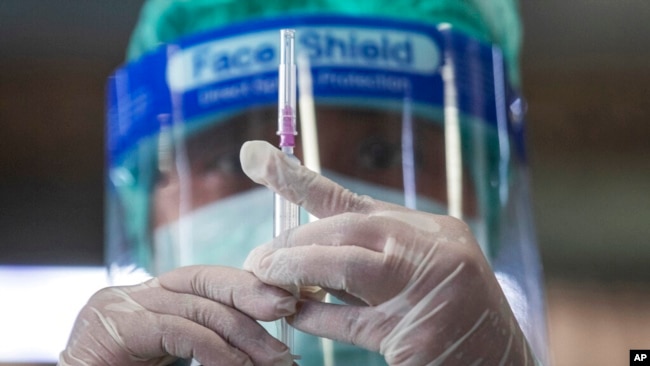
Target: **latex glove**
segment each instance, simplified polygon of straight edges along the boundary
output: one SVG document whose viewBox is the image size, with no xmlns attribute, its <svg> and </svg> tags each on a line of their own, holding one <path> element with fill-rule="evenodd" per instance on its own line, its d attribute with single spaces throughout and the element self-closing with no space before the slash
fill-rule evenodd
<svg viewBox="0 0 650 366">
<path fill-rule="evenodd" d="M 380 352 L 390 365 L 435 365 L 442 364 L 475 365 L 520 365 L 533 364 L 533 358 L 522 332 L 490 267 L 466 224 L 454 218 L 419 212 L 354 194 L 329 180 L 312 172 L 289 159 L 269 144 L 261 142 L 248 142 L 242 148 L 240 156 L 244 170 L 249 177 L 302 206 L 321 220 L 303 225 L 250 252 L 245 266 L 264 282 L 287 288 L 298 286 L 318 286 L 331 290 L 350 305 L 327 304 L 309 299 L 302 302 L 297 313 L 289 319 L 293 327 L 312 334 L 358 345 L 367 349 Z"/>
<path fill-rule="evenodd" d="M 292 365 L 292 358 L 287 347 L 264 330 L 255 320 L 271 321 L 295 313 L 296 299 L 285 291 L 262 283 L 250 273 L 242 270 L 215 266 L 192 266 L 178 269 L 138 285 L 121 287 L 109 287 L 97 292 L 79 314 L 67 346 L 60 356 L 59 365 L 167 365 L 180 358 L 193 358 L 205 365 Z"/>
</svg>

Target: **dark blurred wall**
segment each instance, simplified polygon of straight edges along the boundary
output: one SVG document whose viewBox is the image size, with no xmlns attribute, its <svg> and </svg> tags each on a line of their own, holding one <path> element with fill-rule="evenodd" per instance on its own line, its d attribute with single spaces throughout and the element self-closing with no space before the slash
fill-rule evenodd
<svg viewBox="0 0 650 366">
<path fill-rule="evenodd" d="M 103 242 L 104 85 L 107 77 L 122 61 L 125 49 L 142 1 L 128 0 L 67 0 L 63 1 L 33 0 L 0 0 L 0 264 L 102 264 Z"/>
<path fill-rule="evenodd" d="M 523 60 L 522 66 L 525 92 L 529 102 L 529 123 L 534 199 L 539 238 L 547 275 L 551 276 L 599 280 L 632 280 L 642 282 L 650 280 L 650 246 L 648 241 L 650 231 L 650 102 L 650 2 L 641 0 L 606 1 L 578 0 L 554 1 L 521 1 L 525 30 Z"/>
</svg>

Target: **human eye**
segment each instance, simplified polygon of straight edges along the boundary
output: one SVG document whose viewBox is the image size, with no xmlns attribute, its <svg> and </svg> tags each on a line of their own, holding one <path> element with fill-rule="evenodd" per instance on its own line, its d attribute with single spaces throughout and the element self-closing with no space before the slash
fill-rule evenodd
<svg viewBox="0 0 650 366">
<path fill-rule="evenodd" d="M 397 145 L 382 137 L 376 136 L 371 136 L 360 143 L 358 154 L 359 164 L 364 168 L 372 170 L 382 170 L 390 168 L 398 161 L 399 155 L 399 150 Z"/>
</svg>

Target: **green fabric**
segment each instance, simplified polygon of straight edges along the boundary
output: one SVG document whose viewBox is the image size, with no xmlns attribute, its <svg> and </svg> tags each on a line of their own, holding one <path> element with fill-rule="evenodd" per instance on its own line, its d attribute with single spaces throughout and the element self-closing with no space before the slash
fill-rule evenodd
<svg viewBox="0 0 650 366">
<path fill-rule="evenodd" d="M 285 14 L 306 13 L 335 13 L 339 14 L 380 16 L 432 23 L 446 22 L 476 38 L 499 45 L 502 49 L 509 68 L 508 72 L 514 86 L 519 86 L 519 55 L 521 36 L 521 25 L 518 11 L 517 0 L 315 0 L 148 0 L 143 6 L 138 23 L 134 31 L 127 53 L 128 60 L 132 60 L 164 43 L 169 43 L 182 36 L 253 18 L 262 18 Z"/>
</svg>

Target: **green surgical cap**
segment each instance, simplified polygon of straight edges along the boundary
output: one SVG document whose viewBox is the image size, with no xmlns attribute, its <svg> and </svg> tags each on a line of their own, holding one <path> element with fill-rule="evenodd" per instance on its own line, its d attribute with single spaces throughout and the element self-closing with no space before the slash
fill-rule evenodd
<svg viewBox="0 0 650 366">
<path fill-rule="evenodd" d="M 320 13 L 374 16 L 379 16 L 431 23 L 446 22 L 476 38 L 498 45 L 502 49 L 507 63 L 510 80 L 514 86 L 519 86 L 519 54 L 521 39 L 521 26 L 516 0 L 148 0 L 143 6 L 138 23 L 133 33 L 127 54 L 127 60 L 134 60 L 161 44 L 173 42 L 179 37 L 254 18 L 266 18 L 280 15 Z"/>
</svg>

